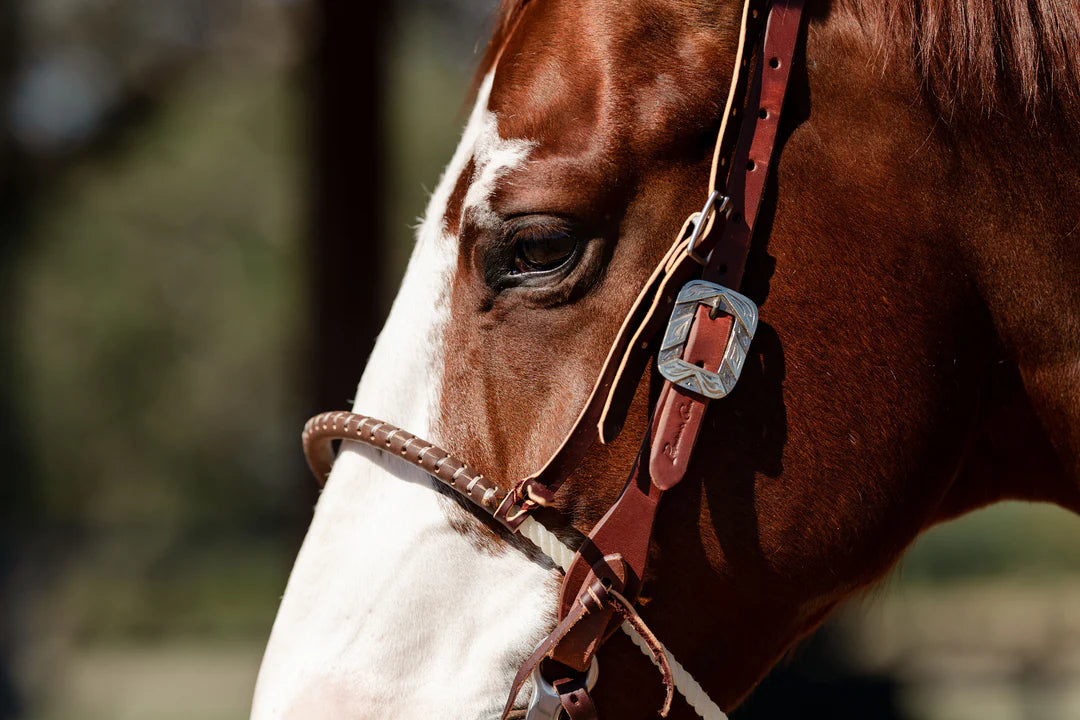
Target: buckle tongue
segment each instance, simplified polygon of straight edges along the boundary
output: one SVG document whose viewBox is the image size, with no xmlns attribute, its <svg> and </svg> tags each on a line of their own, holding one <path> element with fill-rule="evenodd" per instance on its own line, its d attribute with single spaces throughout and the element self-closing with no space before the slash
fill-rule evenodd
<svg viewBox="0 0 1080 720">
<path fill-rule="evenodd" d="M 684 285 L 678 296 L 658 354 L 657 367 L 662 376 L 677 386 L 712 399 L 723 398 L 733 389 L 741 373 L 758 321 L 758 309 L 755 303 L 738 292 L 712 282 L 693 280 Z M 733 316 L 733 325 L 718 372 L 712 372 L 684 360 L 683 356 L 698 305 L 710 306 L 715 313 L 722 312 Z"/>
<path fill-rule="evenodd" d="M 719 191 L 713 190 L 709 195 L 701 211 L 695 214 L 691 223 L 692 230 L 686 245 L 686 254 L 702 265 L 707 265 L 707 257 L 699 255 L 697 251 L 697 245 L 713 213 L 719 214 L 725 212 L 729 204 L 731 198 L 721 195 Z M 719 198 L 720 202 L 719 207 L 715 206 Z"/>
</svg>

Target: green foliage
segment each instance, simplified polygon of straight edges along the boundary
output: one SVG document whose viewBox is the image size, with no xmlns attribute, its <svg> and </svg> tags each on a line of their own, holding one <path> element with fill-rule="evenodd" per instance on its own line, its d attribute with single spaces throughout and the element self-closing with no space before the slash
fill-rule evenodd
<svg viewBox="0 0 1080 720">
<path fill-rule="evenodd" d="M 403 274 L 406 261 L 413 245 L 414 230 L 427 204 L 428 198 L 458 143 L 466 118 L 466 99 L 472 68 L 479 58 L 461 57 L 457 64 L 450 63 L 437 35 L 441 26 L 420 15 L 411 17 L 402 38 L 400 51 L 390 52 L 388 59 L 386 121 L 388 182 L 386 219 L 389 274 L 396 278 Z"/>
<path fill-rule="evenodd" d="M 282 505 L 286 469 L 294 469 L 292 377 L 301 311 L 297 243 L 302 174 L 297 153 L 294 91 L 273 74 L 221 74 L 208 68 L 163 104 L 153 119 L 133 134 L 120 154 L 89 158 L 71 171 L 35 210 L 33 253 L 26 260 L 18 306 L 22 344 L 23 402 L 45 475 L 47 523 L 77 528 L 146 525 L 159 529 L 221 526 L 256 521 Z"/>
<path fill-rule="evenodd" d="M 37 543 L 67 557 L 46 607 L 52 608 L 77 637 L 188 632 L 246 632 L 265 636 L 284 583 L 294 537 L 287 531 L 308 479 L 298 452 L 297 376 L 303 312 L 299 239 L 305 177 L 298 124 L 299 94 L 280 67 L 250 66 L 224 72 L 217 64 L 199 68 L 112 152 L 88 157 L 66 172 L 33 209 L 33 240 L 17 288 L 20 396 L 43 491 Z"/>
<path fill-rule="evenodd" d="M 902 566 L 902 579 L 915 583 L 941 583 L 994 576 L 1010 576 L 1014 579 L 1033 578 L 1049 579 L 1080 575 L 1080 519 L 1074 514 L 1054 506 L 1028 503 L 1010 502 L 989 507 L 937 527 L 924 534 L 906 553 Z"/>
</svg>

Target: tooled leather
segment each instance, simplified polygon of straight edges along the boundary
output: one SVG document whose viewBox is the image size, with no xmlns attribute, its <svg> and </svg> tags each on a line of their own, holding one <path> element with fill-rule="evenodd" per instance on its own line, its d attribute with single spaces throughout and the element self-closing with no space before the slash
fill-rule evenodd
<svg viewBox="0 0 1080 720">
<path fill-rule="evenodd" d="M 657 404 L 657 428 L 650 451 L 650 475 L 653 483 L 663 490 L 668 490 L 682 480 L 687 470 L 701 427 L 708 402 L 705 398 L 666 381 Z M 686 361 L 715 372 L 719 369 L 732 330 L 733 322 L 731 316 L 721 315 L 712 319 L 708 306 L 700 305 L 697 310 L 683 355 Z"/>
</svg>

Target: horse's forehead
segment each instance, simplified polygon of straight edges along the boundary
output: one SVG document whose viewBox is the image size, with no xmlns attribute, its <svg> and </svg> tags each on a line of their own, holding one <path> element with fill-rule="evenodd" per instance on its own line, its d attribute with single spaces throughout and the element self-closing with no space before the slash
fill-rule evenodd
<svg viewBox="0 0 1080 720">
<path fill-rule="evenodd" d="M 588 0 L 555 0 L 529 5 L 503 48 L 490 98 L 490 108 L 499 118 L 499 131 L 505 137 L 529 138 L 538 144 L 531 159 L 587 153 L 594 157 L 631 150 L 635 156 L 646 156 L 681 134 L 691 134 L 713 126 L 718 117 L 730 68 L 725 63 L 734 51 L 734 28 L 716 27 L 716 17 L 707 17 L 691 3 L 595 3 Z"/>
</svg>

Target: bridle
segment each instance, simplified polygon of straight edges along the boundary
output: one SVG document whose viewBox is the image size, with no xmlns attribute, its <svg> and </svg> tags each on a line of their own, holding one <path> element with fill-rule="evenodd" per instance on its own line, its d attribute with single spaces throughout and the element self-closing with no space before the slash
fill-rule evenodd
<svg viewBox="0 0 1080 720">
<path fill-rule="evenodd" d="M 558 449 L 542 468 L 505 491 L 447 451 L 386 422 L 346 411 L 322 413 L 307 421 L 302 438 L 308 465 L 322 484 L 334 464 L 333 440 L 355 441 L 401 457 L 471 501 L 510 531 L 528 538 L 563 571 L 557 625 L 523 664 L 513 683 L 502 717 L 507 718 L 522 686 L 531 675 L 535 682 L 526 720 L 554 720 L 564 713 L 572 720 L 597 717 L 589 692 L 597 676 L 596 654 L 603 642 L 621 626 L 661 670 L 667 691 L 661 714 L 666 715 L 676 688 L 706 720 L 726 717 L 645 625 L 633 606 L 641 588 L 657 510 L 664 493 L 684 479 L 709 401 L 727 396 L 739 378 L 758 319 L 757 305 L 733 289 L 740 286 L 777 139 L 786 92 L 800 32 L 804 0 L 745 0 L 737 52 L 724 114 L 715 147 L 705 206 L 686 219 L 674 242 L 645 285 L 618 332 L 586 404 Z M 664 381 L 638 454 L 622 493 L 576 550 L 572 550 L 530 515 L 539 508 L 551 506 L 559 489 L 596 442 L 610 443 L 617 437 L 651 356 Z M 754 38 L 756 62 L 744 52 L 748 38 Z M 717 189 L 720 175 L 725 177 L 724 191 Z"/>
</svg>

